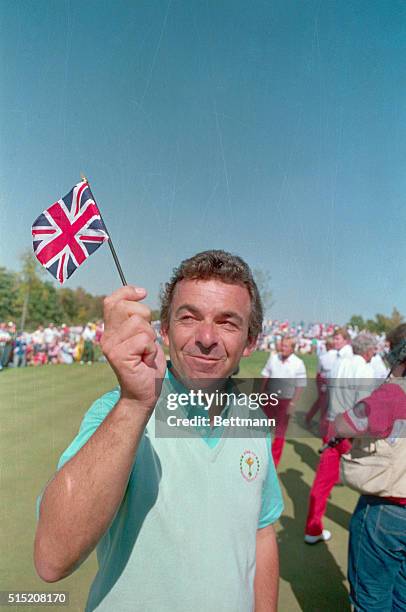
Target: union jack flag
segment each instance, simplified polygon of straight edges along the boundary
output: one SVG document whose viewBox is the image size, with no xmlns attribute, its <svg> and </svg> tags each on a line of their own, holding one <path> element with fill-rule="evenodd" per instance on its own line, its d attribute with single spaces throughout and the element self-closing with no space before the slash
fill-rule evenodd
<svg viewBox="0 0 406 612">
<path fill-rule="evenodd" d="M 83 180 L 79 183 L 65 196 L 45 210 L 33 223 L 32 230 L 34 253 L 41 264 L 62 284 L 66 281 L 81 264 L 109 238 L 87 181 Z"/>
</svg>

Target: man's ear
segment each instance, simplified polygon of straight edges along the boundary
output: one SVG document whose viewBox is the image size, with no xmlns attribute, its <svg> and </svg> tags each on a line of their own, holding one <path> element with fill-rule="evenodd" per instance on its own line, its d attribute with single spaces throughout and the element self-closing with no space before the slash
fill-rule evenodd
<svg viewBox="0 0 406 612">
<path fill-rule="evenodd" d="M 255 350 L 257 342 L 257 338 L 256 336 L 254 337 L 248 337 L 246 345 L 242 354 L 243 357 L 247 357 L 251 355 L 254 350 Z"/>
<path fill-rule="evenodd" d="M 164 326 L 161 326 L 161 330 L 160 331 L 163 341 L 164 345 L 167 347 L 169 347 L 169 343 L 168 328 L 165 324 Z"/>
</svg>

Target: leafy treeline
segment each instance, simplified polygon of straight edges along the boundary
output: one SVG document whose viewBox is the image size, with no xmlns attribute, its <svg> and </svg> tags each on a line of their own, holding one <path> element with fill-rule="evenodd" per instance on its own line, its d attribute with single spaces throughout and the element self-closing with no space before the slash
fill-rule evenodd
<svg viewBox="0 0 406 612">
<path fill-rule="evenodd" d="M 91 294 L 80 287 L 76 289 L 64 288 L 58 288 L 48 280 L 49 276 L 42 266 L 40 266 L 29 250 L 21 258 L 22 265 L 20 272 L 13 272 L 0 265 L 0 322 L 14 321 L 18 328 L 23 327 L 26 331 L 31 331 L 39 325 L 47 325 L 51 322 L 57 325 L 63 324 L 70 325 L 82 325 L 90 321 L 96 321 L 103 318 L 103 300 L 105 296 L 97 296 Z M 159 310 L 152 310 L 152 320 L 159 319 Z"/>
<path fill-rule="evenodd" d="M 385 333 L 385 334 L 399 325 L 404 322 L 404 316 L 394 307 L 390 316 L 387 316 L 379 313 L 375 315 L 375 319 L 369 319 L 365 320 L 361 315 L 353 315 L 348 323 L 349 325 L 358 327 L 359 330 L 366 330 L 371 332 L 380 334 Z"/>
<path fill-rule="evenodd" d="M 22 257 L 22 267 L 20 272 L 10 271 L 4 267 L 0 267 L 0 321 L 15 321 L 19 328 L 22 321 L 25 329 L 32 330 L 40 324 L 48 325 L 50 321 L 58 325 L 63 323 L 68 324 L 84 324 L 89 321 L 94 321 L 102 318 L 103 308 L 103 296 L 93 296 L 82 288 L 73 289 L 67 288 L 56 288 L 53 283 L 45 279 L 45 272 L 29 252 Z"/>
</svg>

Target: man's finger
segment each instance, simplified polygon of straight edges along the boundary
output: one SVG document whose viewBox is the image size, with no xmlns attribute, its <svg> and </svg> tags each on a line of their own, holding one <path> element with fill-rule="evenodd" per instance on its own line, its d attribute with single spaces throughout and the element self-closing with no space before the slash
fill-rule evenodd
<svg viewBox="0 0 406 612">
<path fill-rule="evenodd" d="M 147 334 L 153 342 L 156 338 L 156 332 L 146 320 L 137 314 L 130 316 L 130 317 L 116 329 L 109 329 L 103 334 L 101 342 L 103 352 L 107 352 L 110 345 L 114 345 L 119 344 L 141 333 Z"/>
<path fill-rule="evenodd" d="M 157 351 L 157 343 L 152 339 L 149 334 L 143 332 L 132 337 L 119 344 L 114 345 L 111 349 L 105 351 L 106 356 L 113 367 L 119 369 L 121 364 L 139 359 L 149 365 L 153 365 Z"/>
<path fill-rule="evenodd" d="M 142 358 L 144 362 L 147 366 L 152 367 L 154 366 L 156 357 L 157 355 L 158 347 L 156 342 L 155 341 L 151 341 L 146 345 Z"/>
<path fill-rule="evenodd" d="M 123 322 L 134 315 L 136 315 L 143 319 L 149 323 L 151 320 L 151 310 L 147 305 L 132 301 L 122 300 L 117 303 L 112 311 L 112 317 L 115 321 L 120 319 Z"/>
<path fill-rule="evenodd" d="M 145 289 L 141 287 L 132 286 L 128 285 L 120 288 L 104 299 L 104 306 L 105 310 L 109 310 L 114 307 L 116 303 L 122 300 L 137 301 L 144 299 L 146 297 L 147 293 Z"/>
<path fill-rule="evenodd" d="M 131 300 L 123 300 L 114 302 L 104 310 L 105 329 L 117 329 L 121 324 L 134 315 L 138 315 L 144 319 L 149 323 L 151 320 L 151 310 L 147 305 Z"/>
</svg>

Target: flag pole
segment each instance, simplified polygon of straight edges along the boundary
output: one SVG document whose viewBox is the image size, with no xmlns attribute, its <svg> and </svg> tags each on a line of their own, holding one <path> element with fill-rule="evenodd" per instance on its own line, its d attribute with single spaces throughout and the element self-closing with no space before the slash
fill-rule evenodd
<svg viewBox="0 0 406 612">
<path fill-rule="evenodd" d="M 117 255 L 113 244 L 111 238 L 111 236 L 107 228 L 99 208 L 93 195 L 93 198 L 99 211 L 101 221 L 108 236 L 108 244 L 113 258 L 121 280 L 124 287 L 128 284 L 126 280 L 122 269 Z M 81 178 L 88 184 L 90 191 L 91 191 L 89 182 L 85 175 L 81 172 Z"/>
</svg>

